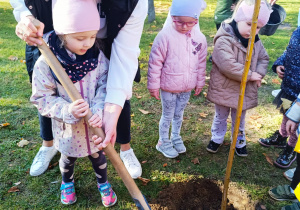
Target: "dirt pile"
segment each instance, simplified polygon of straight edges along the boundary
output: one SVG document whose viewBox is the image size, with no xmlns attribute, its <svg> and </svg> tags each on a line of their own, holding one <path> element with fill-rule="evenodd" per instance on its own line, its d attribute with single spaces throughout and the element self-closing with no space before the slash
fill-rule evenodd
<svg viewBox="0 0 300 210">
<path fill-rule="evenodd" d="M 222 193 L 219 186 L 213 181 L 206 179 L 197 178 L 186 182 L 175 183 L 166 188 L 160 192 L 158 198 L 153 200 L 149 202 L 152 210 L 217 210 L 221 209 Z M 231 210 L 235 209 L 233 205 L 228 203 L 227 209 Z"/>
</svg>

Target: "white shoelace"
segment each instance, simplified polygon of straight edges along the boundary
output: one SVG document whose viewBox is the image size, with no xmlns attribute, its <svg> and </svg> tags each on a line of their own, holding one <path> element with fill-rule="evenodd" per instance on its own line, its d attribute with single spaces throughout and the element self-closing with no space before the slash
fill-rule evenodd
<svg viewBox="0 0 300 210">
<path fill-rule="evenodd" d="M 137 166 L 135 162 L 135 158 L 134 157 L 131 153 L 127 153 L 126 155 L 125 153 L 123 160 L 127 160 L 123 162 L 127 162 L 125 163 L 129 165 L 128 166 L 132 165 Z"/>
</svg>

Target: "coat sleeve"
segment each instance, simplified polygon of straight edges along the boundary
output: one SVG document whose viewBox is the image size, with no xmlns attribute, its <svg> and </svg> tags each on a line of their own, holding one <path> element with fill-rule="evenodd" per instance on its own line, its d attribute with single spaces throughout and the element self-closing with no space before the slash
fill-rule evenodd
<svg viewBox="0 0 300 210">
<path fill-rule="evenodd" d="M 216 40 L 213 53 L 212 55 L 213 61 L 217 66 L 220 72 L 230 79 L 240 82 L 242 79 L 242 77 L 244 69 L 244 63 L 240 63 L 236 60 L 234 52 L 232 48 L 232 44 L 231 43 L 228 39 L 221 37 Z M 248 76 L 248 80 L 249 79 L 253 71 L 249 70 Z"/>
<path fill-rule="evenodd" d="M 36 63 L 34 67 L 33 73 L 32 86 L 32 95 L 30 100 L 38 109 L 41 115 L 47 117 L 52 118 L 58 121 L 64 122 L 70 124 L 74 124 L 81 119 L 77 119 L 68 111 L 70 103 L 61 97 L 59 95 L 57 87 L 58 84 L 55 81 L 53 77 L 49 67 L 46 63 L 43 56 L 40 56 Z"/>
<path fill-rule="evenodd" d="M 286 113 L 285 113 L 288 118 L 293 121 L 297 123 L 299 123 L 300 121 L 300 94 L 299 94 L 296 100 Z"/>
<path fill-rule="evenodd" d="M 195 86 L 198 88 L 203 88 L 205 84 L 206 68 L 206 64 L 207 48 L 207 44 L 205 36 L 203 34 L 204 39 L 203 43 L 203 47 L 200 52 L 199 54 L 198 67 L 197 85 Z"/>
<path fill-rule="evenodd" d="M 149 59 L 148 66 L 148 71 L 147 78 L 148 76 L 147 88 L 150 90 L 155 90 L 160 89 L 160 81 L 162 69 L 163 68 L 166 57 L 167 51 L 167 44 L 162 34 L 159 33 L 155 39 L 153 43 Z"/>
<path fill-rule="evenodd" d="M 125 25 L 119 32 L 117 36 L 114 40 L 112 44 L 110 62 L 108 75 L 107 88 L 107 94 L 105 102 L 110 103 L 116 104 L 123 107 L 125 100 L 129 100 L 132 96 L 132 89 L 133 83 L 138 67 L 138 57 L 140 53 L 139 46 L 144 24 L 144 21 L 147 15 L 147 3 L 145 4 L 146 0 L 139 0 L 139 1 L 133 12 L 127 21 Z"/>
<path fill-rule="evenodd" d="M 269 57 L 265 49 L 261 43 L 261 47 L 262 47 L 259 53 L 258 58 L 257 64 L 255 72 L 256 72 L 263 76 L 264 77 L 267 73 L 269 61 Z"/>
<path fill-rule="evenodd" d="M 32 15 L 31 13 L 26 6 L 24 0 L 10 0 L 10 3 L 13 8 L 14 8 L 13 13 L 16 20 L 18 22 L 24 17 L 31 15 Z"/>
<path fill-rule="evenodd" d="M 96 78 L 98 82 L 97 81 L 96 93 L 95 91 L 95 96 L 91 102 L 91 110 L 93 114 L 98 114 L 101 118 L 102 119 L 103 112 L 105 101 L 106 93 L 107 77 L 109 65 L 109 61 L 108 60 L 102 52 L 100 52 L 99 64 L 100 66 L 100 74 L 99 78 Z"/>
</svg>

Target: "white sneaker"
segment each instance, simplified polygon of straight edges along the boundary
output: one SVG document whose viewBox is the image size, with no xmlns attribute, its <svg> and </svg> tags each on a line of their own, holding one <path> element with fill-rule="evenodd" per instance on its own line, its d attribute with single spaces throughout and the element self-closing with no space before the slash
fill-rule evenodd
<svg viewBox="0 0 300 210">
<path fill-rule="evenodd" d="M 30 175 L 33 176 L 38 176 L 44 173 L 47 169 L 51 160 L 55 155 L 57 152 L 57 151 L 54 146 L 50 147 L 48 147 L 42 146 L 37 154 L 34 159 L 30 169 Z"/>
<path fill-rule="evenodd" d="M 141 176 L 142 172 L 142 168 L 140 163 L 136 157 L 134 153 L 132 148 L 128 149 L 130 150 L 124 151 L 120 151 L 120 157 L 122 160 L 127 170 L 133 179 L 135 179 Z"/>
<path fill-rule="evenodd" d="M 292 181 L 294 174 L 294 173 L 296 169 L 297 168 L 294 168 L 290 169 L 286 171 L 283 173 L 284 177 L 288 179 L 290 181 Z"/>
</svg>

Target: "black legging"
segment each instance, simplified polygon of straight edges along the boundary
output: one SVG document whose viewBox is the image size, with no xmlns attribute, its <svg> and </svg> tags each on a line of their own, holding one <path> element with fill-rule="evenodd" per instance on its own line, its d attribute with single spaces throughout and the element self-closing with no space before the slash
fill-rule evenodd
<svg viewBox="0 0 300 210">
<path fill-rule="evenodd" d="M 297 160 L 297 166 L 295 171 L 294 174 L 290 187 L 294 190 L 295 190 L 300 181 L 300 154 L 298 153 L 297 152 L 297 157 L 296 162 Z"/>
<path fill-rule="evenodd" d="M 98 151 L 98 152 L 88 156 L 91 162 L 97 178 L 97 182 L 100 184 L 105 183 L 107 180 L 107 162 L 105 156 L 102 151 Z M 72 182 L 74 179 L 74 171 L 75 161 L 78 159 L 75 157 L 69 157 L 61 153 L 61 157 L 59 161 L 60 171 L 61 169 L 62 178 L 63 182 L 67 183 L 68 182 Z"/>
<path fill-rule="evenodd" d="M 126 100 L 124 104 L 124 106 L 121 112 L 117 125 L 117 135 L 116 142 L 123 144 L 129 143 L 131 139 L 130 130 L 131 124 L 131 120 L 130 111 L 131 113 L 130 101 L 128 100 Z"/>
</svg>

